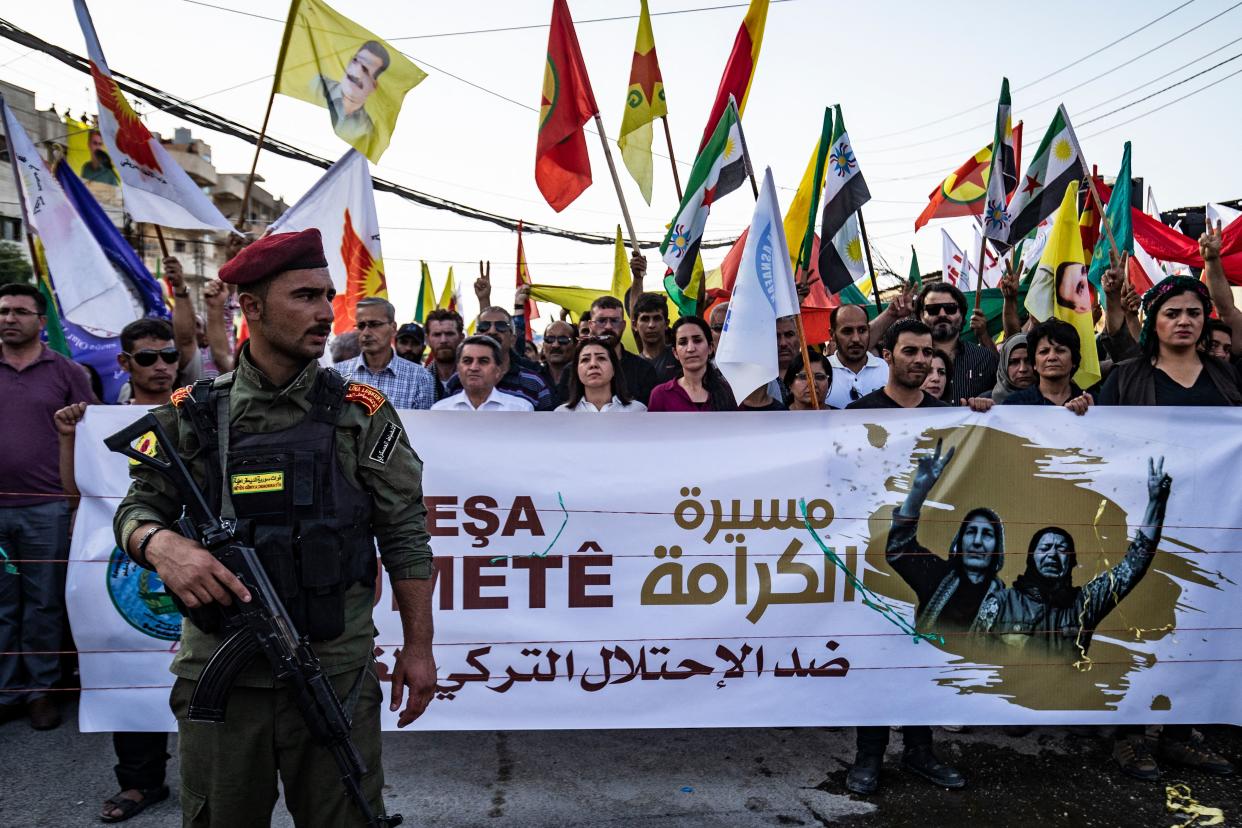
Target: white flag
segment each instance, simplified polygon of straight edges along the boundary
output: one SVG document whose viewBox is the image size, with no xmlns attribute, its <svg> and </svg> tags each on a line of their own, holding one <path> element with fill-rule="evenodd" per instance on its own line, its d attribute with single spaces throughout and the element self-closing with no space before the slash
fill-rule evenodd
<svg viewBox="0 0 1242 828">
<path fill-rule="evenodd" d="M 800 313 L 798 299 L 782 219 L 770 168 L 767 168 L 739 266 L 716 356 L 717 365 L 730 384 L 739 401 L 761 386 L 777 378 L 779 369 L 776 335 L 776 319 Z"/>
<path fill-rule="evenodd" d="M 74 0 L 75 10 L 85 39 L 98 101 L 98 126 L 124 186 L 123 197 L 126 210 L 135 220 L 174 228 L 231 231 L 231 224 L 202 190 L 171 157 L 138 117 L 114 80 L 105 61 L 85 0 Z"/>
<path fill-rule="evenodd" d="M 964 253 L 956 244 L 946 231 L 942 227 L 942 264 L 944 281 L 964 291 L 970 289 L 969 267 Z"/>
<path fill-rule="evenodd" d="M 1234 221 L 1242 216 L 1242 211 L 1221 204 L 1213 203 L 1206 204 L 1206 220 L 1214 226 L 1218 223 L 1227 228 Z"/>
<path fill-rule="evenodd" d="M 971 258 L 968 263 L 969 271 L 977 277 L 974 282 L 979 288 L 998 287 L 1000 278 L 1003 274 L 1003 264 L 992 250 L 984 248 L 984 238 L 977 223 L 974 227 L 974 239 Z M 978 265 L 981 249 L 986 249 L 984 256 L 984 266 L 982 274 L 978 274 Z"/>
<path fill-rule="evenodd" d="M 124 326 L 142 315 L 142 306 L 122 280 L 12 112 L 0 96 L 0 102 L 9 148 L 16 163 L 25 200 L 29 229 L 42 243 L 52 285 L 64 317 L 100 336 L 107 337 L 117 336 Z"/>
<path fill-rule="evenodd" d="M 381 250 L 380 235 L 370 171 L 366 157 L 352 148 L 328 170 L 304 196 L 271 225 L 271 233 L 297 232 L 314 227 L 319 229 L 333 284 L 336 289 L 334 333 L 340 334 L 354 327 L 354 309 L 359 299 L 368 296 L 387 297 Z"/>
</svg>

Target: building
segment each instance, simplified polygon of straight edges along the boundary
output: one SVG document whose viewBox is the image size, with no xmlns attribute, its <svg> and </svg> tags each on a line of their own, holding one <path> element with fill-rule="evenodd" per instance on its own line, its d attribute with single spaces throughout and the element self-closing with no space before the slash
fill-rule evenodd
<svg viewBox="0 0 1242 828">
<path fill-rule="evenodd" d="M 162 268 L 161 233 L 169 254 L 180 258 L 196 306 L 200 306 L 200 291 L 206 282 L 215 278 L 225 259 L 225 233 L 161 228 L 159 232 L 151 225 L 135 222 L 125 213 L 123 188 L 93 181 L 85 181 L 86 186 L 153 274 Z M 213 164 L 210 144 L 193 136 L 189 128 L 176 128 L 171 140 L 155 134 L 170 155 L 211 199 L 226 217 L 236 223 L 244 195 L 247 173 L 220 173 Z M 67 134 L 63 119 L 53 106 L 39 111 L 32 91 L 0 81 L 0 93 L 50 165 L 65 154 Z M 0 157 L 6 164 L 0 172 L 0 240 L 20 241 L 25 252 L 24 232 L 16 184 L 8 168 L 7 143 L 0 135 Z M 288 209 L 288 204 L 258 185 L 263 179 L 257 175 L 250 197 L 246 229 L 252 234 L 260 236 L 270 223 Z"/>
</svg>

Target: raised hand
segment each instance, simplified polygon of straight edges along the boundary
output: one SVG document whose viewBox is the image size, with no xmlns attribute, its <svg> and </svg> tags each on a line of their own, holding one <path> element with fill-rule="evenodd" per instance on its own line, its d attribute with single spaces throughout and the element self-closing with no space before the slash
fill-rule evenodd
<svg viewBox="0 0 1242 828">
<path fill-rule="evenodd" d="M 1163 472 L 1164 456 L 1157 458 L 1149 458 L 1148 490 L 1150 499 L 1154 500 L 1167 497 L 1171 487 L 1171 477 Z"/>
<path fill-rule="evenodd" d="M 209 308 L 215 310 L 220 310 L 224 308 L 228 298 L 228 290 L 226 285 L 222 282 L 218 280 L 212 280 L 204 286 L 202 295 L 205 305 Z"/>
<path fill-rule="evenodd" d="M 53 421 L 60 436 L 70 437 L 74 435 L 78 423 L 84 416 L 87 406 L 86 402 L 77 402 L 64 407 L 55 412 Z"/>
<path fill-rule="evenodd" d="M 474 283 L 474 292 L 480 304 L 480 308 L 484 308 L 491 305 L 490 261 L 486 262 L 486 269 L 484 261 L 479 261 L 479 276 Z"/>
<path fill-rule="evenodd" d="M 911 488 L 925 493 L 930 491 L 942 474 L 945 468 L 955 453 L 955 447 L 951 447 L 947 452 L 942 455 L 942 439 L 938 439 L 934 453 L 929 456 L 920 457 L 917 462 Z"/>
<path fill-rule="evenodd" d="M 182 267 L 178 258 L 171 256 L 165 256 L 162 262 L 166 279 L 174 291 L 180 291 L 184 286 L 184 276 Z"/>
<path fill-rule="evenodd" d="M 999 283 L 999 288 L 1004 299 L 1010 301 L 1016 301 L 1019 291 L 1019 277 L 1014 260 L 1013 255 L 1005 260 L 1004 271 Z"/>
<path fill-rule="evenodd" d="M 1109 248 L 1110 264 L 1102 275 L 1102 287 L 1110 301 L 1121 298 L 1128 280 L 1128 274 L 1129 252 L 1123 252 L 1119 257 L 1116 251 Z"/>
<path fill-rule="evenodd" d="M 1205 263 L 1219 260 L 1221 255 L 1222 237 L 1222 224 L 1218 221 L 1214 228 L 1209 221 L 1206 230 L 1200 237 L 1198 241 L 1200 254 Z"/>
<path fill-rule="evenodd" d="M 632 275 L 637 279 L 642 279 L 645 275 L 648 267 L 646 258 L 641 252 L 633 252 L 630 258 L 630 267 Z"/>
</svg>

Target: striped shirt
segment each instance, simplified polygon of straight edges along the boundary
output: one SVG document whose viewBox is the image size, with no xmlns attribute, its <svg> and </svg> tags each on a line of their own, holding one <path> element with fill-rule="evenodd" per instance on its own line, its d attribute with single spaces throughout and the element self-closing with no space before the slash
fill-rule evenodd
<svg viewBox="0 0 1242 828">
<path fill-rule="evenodd" d="M 384 393 L 395 408 L 429 410 L 435 401 L 435 380 L 427 369 L 416 363 L 397 356 L 394 350 L 387 364 L 377 372 L 371 371 L 365 362 L 365 357 L 361 355 L 333 366 L 347 379 L 373 386 Z"/>
<path fill-rule="evenodd" d="M 970 398 L 978 396 L 994 387 L 999 360 L 998 353 L 992 349 L 959 340 L 956 352 L 951 355 L 953 360 L 953 372 L 943 398 L 955 406 L 961 398 Z"/>
</svg>

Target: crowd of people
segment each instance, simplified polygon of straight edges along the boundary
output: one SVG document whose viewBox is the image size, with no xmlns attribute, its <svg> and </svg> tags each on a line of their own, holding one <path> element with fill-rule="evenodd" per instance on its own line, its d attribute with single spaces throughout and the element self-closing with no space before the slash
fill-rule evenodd
<svg viewBox="0 0 1242 828">
<path fill-rule="evenodd" d="M 577 321 L 565 315 L 546 324 L 538 348 L 529 334 L 526 291 L 518 291 L 513 312 L 492 304 L 486 276 L 474 285 L 481 309 L 470 331 L 456 310 L 432 310 L 421 323 L 399 323 L 395 307 L 383 298 L 364 299 L 355 307 L 355 331 L 331 341 L 332 360 L 343 378 L 378 388 L 398 409 L 620 413 L 825 410 L 965 406 L 983 413 L 995 405 L 1058 405 L 1085 416 L 1097 405 L 1242 406 L 1242 312 L 1236 307 L 1220 261 L 1221 229 L 1211 227 L 1198 242 L 1205 265 L 1202 280 L 1170 275 L 1140 297 L 1129 284 L 1126 257 L 1115 258 L 1103 279 L 1096 342 L 1082 342 L 1075 327 L 1055 319 L 1025 319 L 1018 304 L 1019 274 L 1007 273 L 1001 282 L 1004 334 L 999 344 L 987 335 L 986 319 L 954 285 L 938 281 L 895 297 L 874 319 L 859 305 L 835 307 L 828 342 L 810 343 L 804 359 L 793 318 L 779 319 L 775 331 L 780 376 L 757 389 L 731 388 L 712 360 L 727 320 L 727 301 L 672 321 L 664 295 L 637 291 L 624 300 L 602 294 Z M 62 719 L 52 691 L 63 684 L 61 652 L 73 650 L 64 608 L 64 580 L 75 486 L 73 456 L 75 428 L 91 403 L 162 405 L 176 388 L 234 370 L 241 358 L 233 345 L 236 292 L 214 282 L 203 292 L 204 315 L 195 314 L 177 259 L 167 258 L 163 265 L 176 299 L 171 321 L 140 319 L 121 332 L 119 365 L 129 378 L 117 400 L 102 400 L 100 388 L 82 367 L 50 350 L 41 340 L 49 309 L 37 288 L 19 285 L 0 286 L 0 466 L 0 564 L 0 722 L 25 717 L 36 730 L 54 729 Z M 163 773 L 168 756 L 165 734 L 115 734 L 119 792 L 104 802 L 101 819 L 120 822 L 168 795 Z M 1121 728 L 1113 754 L 1121 771 L 1140 779 L 1158 779 L 1162 762 L 1222 774 L 1234 772 L 1230 762 L 1213 752 L 1189 726 L 1169 727 L 1154 741 L 1140 728 Z M 962 787 L 966 780 L 934 753 L 930 727 L 905 727 L 904 767 L 944 788 Z M 847 788 L 861 795 L 877 790 L 889 727 L 861 727 Z M 1104 379 L 1094 388 L 1081 388 L 1073 381 L 1086 347 L 1098 350 Z M 637 255 L 632 265 L 638 285 L 646 263 Z M 628 328 L 636 349 L 624 347 Z"/>
</svg>

